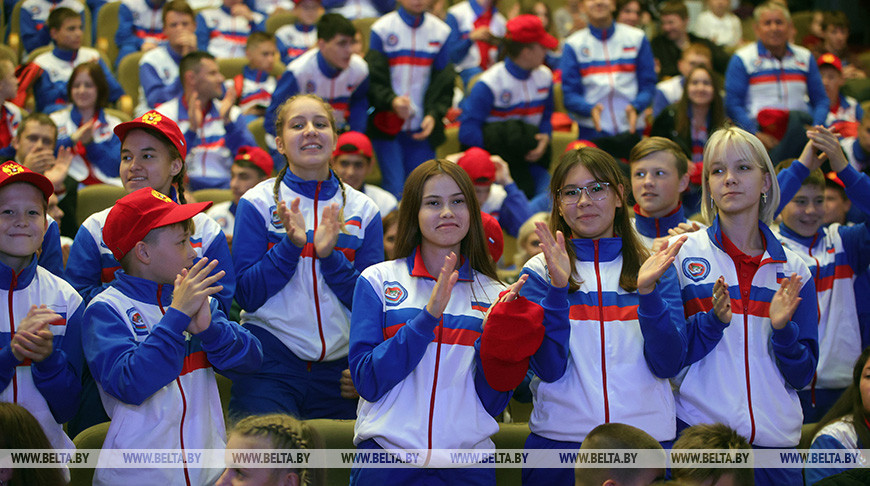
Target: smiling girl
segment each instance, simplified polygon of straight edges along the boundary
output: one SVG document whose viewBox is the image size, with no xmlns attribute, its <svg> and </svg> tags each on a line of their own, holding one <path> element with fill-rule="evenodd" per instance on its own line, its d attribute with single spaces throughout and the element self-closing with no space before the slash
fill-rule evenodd
<svg viewBox="0 0 870 486">
<path fill-rule="evenodd" d="M 288 162 L 275 178 L 264 181 L 247 192 L 238 203 L 234 232 L 234 262 L 238 277 L 237 301 L 243 309 L 241 322 L 262 341 L 265 358 L 261 372 L 234 382 L 230 409 L 239 414 L 283 412 L 301 418 L 353 418 L 357 407 L 356 394 L 349 380 L 347 356 L 353 289 L 360 271 L 383 259 L 382 223 L 377 207 L 371 199 L 342 182 L 328 167 L 337 137 L 332 107 L 316 95 L 298 95 L 289 99 L 278 109 L 276 125 L 276 145 Z"/>
</svg>

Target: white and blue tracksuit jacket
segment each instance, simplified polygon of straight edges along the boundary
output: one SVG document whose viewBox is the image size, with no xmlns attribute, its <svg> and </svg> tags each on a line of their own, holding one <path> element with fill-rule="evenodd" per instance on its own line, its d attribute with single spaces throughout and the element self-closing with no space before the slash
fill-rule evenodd
<svg viewBox="0 0 870 486">
<path fill-rule="evenodd" d="M 315 25 L 305 25 L 298 22 L 282 26 L 276 30 L 275 35 L 278 51 L 282 61 L 286 65 L 294 60 L 317 43 L 317 31 Z"/>
<path fill-rule="evenodd" d="M 235 213 L 238 206 L 231 201 L 226 201 L 212 205 L 206 212 L 206 214 L 217 222 L 224 234 L 228 237 L 232 238 L 235 219 Z"/>
<path fill-rule="evenodd" d="M 497 219 L 502 229 L 507 233 L 516 238 L 523 223 L 533 215 L 528 198 L 517 185 L 513 183 L 503 186 L 493 183 L 489 195 L 481 205 L 481 210 Z"/>
<path fill-rule="evenodd" d="M 356 286 L 351 330 L 350 371 L 361 398 L 358 408 L 354 444 L 373 438 L 381 448 L 434 449 L 495 449 L 490 437 L 499 430 L 495 418 L 507 404 L 512 392 L 497 392 L 487 384 L 480 361 L 479 342 L 484 314 L 503 289 L 503 285 L 471 269 L 469 261 L 465 260 L 447 306 L 440 319 L 433 318 L 425 309 L 436 281 L 426 268 L 418 248 L 410 256 L 372 266 L 363 272 Z"/>
<path fill-rule="evenodd" d="M 280 200 L 289 202 L 301 198 L 300 210 L 305 219 L 307 231 L 307 242 L 302 249 L 291 243 L 277 215 L 277 207 L 273 194 L 275 178 L 268 179 L 246 192 L 237 206 L 233 242 L 233 256 L 238 282 L 235 298 L 243 309 L 241 323 L 260 327 L 270 332 L 301 360 L 314 361 L 333 361 L 347 356 L 349 327 L 354 285 L 361 271 L 383 259 L 383 230 L 377 206 L 368 197 L 345 184 L 346 201 L 343 201 L 338 179 L 332 172 L 326 181 L 308 181 L 300 179 L 288 169 L 280 185 Z M 317 258 L 313 243 L 314 232 L 324 208 L 333 203 L 343 205 L 342 213 L 345 223 L 334 250 L 327 258 Z"/>
<path fill-rule="evenodd" d="M 391 11 L 395 8 L 395 0 L 325 0 L 321 2 L 326 11 L 332 13 L 338 13 L 350 20 L 365 18 L 379 17 Z"/>
<path fill-rule="evenodd" d="M 224 4 L 217 8 L 203 10 L 198 13 L 196 19 L 196 33 L 198 49 L 209 53 L 218 58 L 245 58 L 245 49 L 248 36 L 253 32 L 260 31 L 265 31 L 265 15 L 252 10 L 253 21 L 249 21 L 245 18 L 240 16 L 233 16 Z"/>
<path fill-rule="evenodd" d="M 846 415 L 822 428 L 813 439 L 810 450 L 840 450 L 853 453 L 865 448 L 861 443 L 856 432 L 851 415 Z M 810 467 L 804 468 L 804 485 L 811 486 L 823 479 L 853 468 L 833 465 L 825 468 Z M 852 467 L 861 467 L 866 468 L 870 463 L 867 457 L 862 454 L 857 463 Z"/>
<path fill-rule="evenodd" d="M 75 51 L 55 47 L 55 48 L 36 57 L 33 61 L 42 71 L 35 81 L 33 89 L 36 94 L 36 109 L 46 114 L 64 107 L 69 101 L 67 97 L 67 84 L 74 68 L 79 65 L 88 62 L 98 62 L 105 75 L 109 85 L 109 101 L 116 102 L 124 93 L 123 89 L 112 73 L 103 61 L 98 51 L 88 47 L 82 47 Z"/>
<path fill-rule="evenodd" d="M 468 0 L 453 5 L 448 9 L 445 21 L 454 33 L 455 44 L 451 47 L 451 60 L 454 64 L 458 73 L 467 69 L 478 68 L 482 67 L 481 53 L 476 44 L 470 37 L 471 32 L 476 29 L 475 24 L 476 20 L 485 13 L 483 9 L 475 0 Z M 491 18 L 488 26 L 493 36 L 500 38 L 505 37 L 507 20 L 496 8 L 495 2 L 490 6 Z M 489 53 L 488 66 L 493 66 L 497 62 L 498 49 L 492 49 Z"/>
<path fill-rule="evenodd" d="M 120 162 L 118 156 L 121 149 L 121 141 L 113 132 L 114 127 L 121 123 L 120 119 L 102 110 L 98 113 L 94 124 L 93 139 L 89 144 L 73 143 L 70 138 L 80 126 L 91 120 L 83 120 L 81 114 L 77 108 L 71 105 L 67 108 L 54 112 L 50 116 L 58 127 L 57 146 L 73 148 L 73 159 L 69 169 L 68 175 L 78 181 L 87 184 L 96 184 L 101 183 L 122 186 L 119 176 L 119 168 Z"/>
<path fill-rule="evenodd" d="M 552 72 L 545 66 L 541 66 L 532 71 L 522 69 L 508 57 L 505 60 L 487 69 L 480 77 L 462 103 L 462 113 L 460 117 L 459 141 L 462 145 L 483 147 L 483 125 L 490 123 L 518 120 L 538 128 L 538 133 L 550 135 L 552 131 L 551 117 L 554 109 Z"/>
<path fill-rule="evenodd" d="M 83 338 L 85 355 L 107 413 L 112 420 L 103 447 L 109 449 L 217 449 L 225 447 L 225 432 L 222 407 L 213 371 L 248 373 L 257 371 L 262 363 L 262 351 L 259 341 L 240 325 L 226 319 L 216 300 L 210 299 L 211 323 L 207 329 L 195 335 L 185 332 L 191 317 L 171 307 L 173 287 L 129 275 L 121 270 L 112 284 L 91 301 L 84 313 Z M 106 485 L 131 484 L 174 484 L 211 485 L 220 471 L 205 468 L 121 469 L 98 468 L 93 484 Z"/>
<path fill-rule="evenodd" d="M 0 402 L 15 403 L 24 407 L 36 418 L 54 448 L 72 449 L 74 445 L 62 428 L 62 424 L 70 420 L 78 409 L 82 368 L 81 319 L 84 308 L 81 298 L 69 284 L 38 265 L 34 257 L 28 266 L 18 273 L 4 264 L 0 264 L 0 290 L 7 295 L 5 309 L 0 315 Z M 53 351 L 45 360 L 35 364 L 28 359 L 20 363 L 12 353 L 10 345 L 12 337 L 32 306 L 43 304 L 61 316 L 61 320 L 50 323 L 48 328 L 53 334 Z"/>
<path fill-rule="evenodd" d="M 236 103 L 243 113 L 250 108 L 261 106 L 267 107 L 271 104 L 272 94 L 276 90 L 277 80 L 270 72 L 256 70 L 246 65 L 241 74 L 225 81 L 225 86 L 227 90 L 234 90 L 236 93 Z"/>
<path fill-rule="evenodd" d="M 651 249 L 655 239 L 662 237 L 667 237 L 669 230 L 676 227 L 680 224 L 688 221 L 681 203 L 675 210 L 668 214 L 659 218 L 655 218 L 644 216 L 640 213 L 639 205 L 635 205 L 634 210 L 634 215 L 632 222 L 638 235 L 646 248 Z M 703 223 L 697 223 L 703 227 Z"/>
<path fill-rule="evenodd" d="M 183 91 L 179 77 L 179 63 L 182 56 L 175 52 L 165 41 L 158 47 L 143 54 L 139 63 L 139 77 L 140 83 L 138 104 L 136 108 L 137 115 L 143 114 L 161 104 L 181 95 Z"/>
<path fill-rule="evenodd" d="M 117 63 L 127 55 L 139 51 L 144 43 L 148 42 L 156 44 L 164 40 L 162 13 L 163 1 L 159 5 L 153 0 L 122 0 L 118 13 L 118 25 L 115 37 L 115 41 L 118 48 Z"/>
<path fill-rule="evenodd" d="M 712 288 L 721 274 L 728 283 L 733 315 L 718 344 L 707 355 L 689 352 L 688 365 L 679 378 L 675 379 L 677 416 L 690 425 L 719 422 L 726 424 L 748 439 L 751 444 L 764 447 L 794 447 L 799 441 L 803 412 L 796 392 L 811 382 L 818 359 L 818 316 L 815 286 L 809 270 L 798 255 L 783 247 L 766 225 L 758 223 L 767 247 L 751 284 L 749 309 L 743 307 L 735 264 L 723 248 L 721 230 L 718 217 L 707 230 L 689 234 L 675 261 L 686 317 L 712 313 Z M 790 322 L 782 330 L 774 330 L 770 324 L 769 311 L 770 301 L 784 278 L 790 277 L 793 272 L 802 277 L 801 301 Z"/>
<path fill-rule="evenodd" d="M 59 7 L 69 8 L 81 14 L 83 28 L 85 28 L 84 2 L 76 0 L 25 0 L 22 4 L 21 10 L 20 27 L 21 40 L 25 54 L 43 46 L 49 45 L 51 41 L 49 30 L 46 24 L 50 12 Z"/>
<path fill-rule="evenodd" d="M 630 103 L 639 114 L 652 102 L 655 92 L 656 78 L 651 47 L 643 31 L 630 26 L 614 22 L 611 26 L 603 30 L 591 26 L 573 34 L 565 40 L 560 63 L 565 106 L 582 128 L 595 130 L 590 111 L 598 104 L 602 104 L 601 127 L 603 134 L 614 135 L 629 130 L 625 109 Z"/>
<path fill-rule="evenodd" d="M 568 287 L 559 289 L 551 286 L 543 255 L 532 257 L 522 271 L 530 276 L 520 293 L 545 307 L 565 310 L 545 315 L 545 327 L 565 330 L 544 343 L 529 364 L 535 375 L 531 384 L 534 407 L 529 424 L 535 434 L 554 441 L 581 442 L 592 429 L 602 423 L 621 422 L 643 429 L 658 441 L 674 440 L 676 433 L 674 401 L 668 378 L 677 374 L 686 359 L 687 347 L 686 327 L 673 270 L 663 276 L 652 293 L 645 295 L 623 290 L 619 285 L 622 262 L 622 238 L 607 238 L 598 240 L 570 239 L 577 254 L 575 278 L 583 279 L 579 290 L 569 294 Z"/>
<path fill-rule="evenodd" d="M 737 125 L 752 133 L 758 132 L 757 116 L 759 112 L 766 108 L 806 112 L 812 116 L 814 125 L 824 125 L 829 109 L 829 103 L 815 60 L 809 50 L 800 46 L 789 44 L 786 55 L 780 60 L 775 57 L 758 41 L 736 51 L 730 61 L 725 75 L 726 113 Z"/>
<path fill-rule="evenodd" d="M 106 219 L 111 208 L 90 215 L 81 226 L 70 249 L 70 253 L 66 270 L 65 278 L 84 298 L 87 303 L 105 289 L 115 278 L 116 271 L 120 268 L 120 263 L 116 260 L 104 242 L 102 234 Z M 236 279 L 231 257 L 225 237 L 216 222 L 201 212 L 192 218 L 196 228 L 190 239 L 198 258 L 204 257 L 220 261 L 215 271 L 225 270 L 226 275 L 219 281 L 224 290 L 214 295 L 225 311 L 231 308 Z"/>
</svg>

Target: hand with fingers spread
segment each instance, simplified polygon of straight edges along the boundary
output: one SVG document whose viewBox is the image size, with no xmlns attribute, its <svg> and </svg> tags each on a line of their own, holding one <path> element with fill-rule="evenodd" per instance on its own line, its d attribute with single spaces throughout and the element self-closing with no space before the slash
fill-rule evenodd
<svg viewBox="0 0 870 486">
<path fill-rule="evenodd" d="M 713 309 L 714 313 L 721 323 L 730 323 L 732 318 L 731 301 L 728 285 L 725 281 L 724 276 L 720 276 L 714 285 L 712 297 Z"/>
<path fill-rule="evenodd" d="M 90 144 L 93 140 L 93 136 L 95 121 L 94 119 L 91 119 L 81 125 L 70 137 L 71 141 L 75 143 L 80 142 L 85 145 Z"/>
<path fill-rule="evenodd" d="M 802 278 L 794 272 L 790 277 L 783 280 L 780 287 L 775 294 L 771 301 L 769 309 L 769 316 L 771 321 L 771 325 L 775 330 L 783 329 L 792 318 L 802 298 L 799 296 Z"/>
<path fill-rule="evenodd" d="M 349 399 L 358 399 L 360 396 L 355 387 L 352 380 L 351 374 L 349 369 L 344 369 L 342 373 L 340 380 L 340 394 L 342 398 Z"/>
<path fill-rule="evenodd" d="M 561 231 L 557 231 L 555 238 L 550 231 L 546 223 L 540 221 L 535 223 L 535 233 L 541 242 L 540 247 L 544 255 L 546 261 L 551 284 L 557 288 L 563 288 L 568 285 L 569 280 L 573 271 L 573 266 L 565 246 L 565 238 Z"/>
<path fill-rule="evenodd" d="M 338 237 L 344 222 L 339 220 L 340 208 L 339 203 L 334 203 L 324 208 L 322 215 L 317 228 L 314 234 L 314 244 L 317 257 L 322 259 L 328 257 L 332 252 L 337 242 Z"/>
<path fill-rule="evenodd" d="M 207 303 L 208 297 L 221 291 L 224 287 L 216 284 L 224 275 L 225 271 L 220 271 L 211 276 L 219 261 L 203 257 L 189 269 L 182 269 L 181 273 L 176 276 L 173 293 L 171 307 L 193 318 L 187 330 L 194 334 L 204 329 L 199 329 L 203 323 L 197 319 L 193 319 Z"/>
<path fill-rule="evenodd" d="M 429 314 L 436 318 L 441 317 L 449 301 L 452 290 L 458 279 L 458 271 L 455 270 L 458 259 L 457 255 L 452 252 L 444 258 L 444 263 L 440 271 L 435 285 L 430 296 L 426 309 Z"/>
<path fill-rule="evenodd" d="M 657 280 L 661 277 L 674 261 L 677 254 L 682 246 L 689 237 L 683 236 L 672 243 L 668 242 L 662 243 L 658 251 L 648 258 L 643 264 L 639 270 L 637 279 L 638 293 L 642 295 L 648 294 L 654 290 Z"/>
<path fill-rule="evenodd" d="M 285 201 L 279 201 L 277 209 L 277 214 L 285 230 L 288 237 L 293 244 L 298 247 L 303 247 L 307 241 L 306 227 L 304 218 L 299 209 L 301 199 L 298 197 L 291 202 L 289 209 Z"/>
</svg>

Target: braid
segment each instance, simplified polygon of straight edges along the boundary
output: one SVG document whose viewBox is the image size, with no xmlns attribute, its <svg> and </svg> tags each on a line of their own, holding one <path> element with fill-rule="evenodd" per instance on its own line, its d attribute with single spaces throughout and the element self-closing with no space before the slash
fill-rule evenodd
<svg viewBox="0 0 870 486">
<path fill-rule="evenodd" d="M 233 430 L 232 434 L 236 434 L 246 437 L 256 437 L 266 439 L 271 448 L 282 450 L 309 450 L 322 447 L 319 438 L 314 430 L 305 423 L 287 415 L 279 414 L 272 414 L 261 416 L 250 416 L 237 423 Z M 320 484 L 320 479 L 316 470 L 300 468 L 289 468 L 298 473 L 301 485 L 315 485 Z"/>
<path fill-rule="evenodd" d="M 186 165 L 183 164 L 181 171 L 177 175 L 172 178 L 172 184 L 175 185 L 179 204 L 187 204 L 186 199 L 184 193 L 184 181 L 186 174 Z"/>
<path fill-rule="evenodd" d="M 344 222 L 345 222 L 344 215 L 344 210 L 347 198 L 345 185 L 339 176 L 336 173 L 335 176 L 338 180 L 342 198 L 342 202 L 338 216 L 341 223 L 341 232 L 346 233 Z"/>
<path fill-rule="evenodd" d="M 285 163 L 283 167 L 278 173 L 276 177 L 273 189 L 273 196 L 276 206 L 280 203 L 280 185 L 289 167 L 289 163 Z"/>
</svg>

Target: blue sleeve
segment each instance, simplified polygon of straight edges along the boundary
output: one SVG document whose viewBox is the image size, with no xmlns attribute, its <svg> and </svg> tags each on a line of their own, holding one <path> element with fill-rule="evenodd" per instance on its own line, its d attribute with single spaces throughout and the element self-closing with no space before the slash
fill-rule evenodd
<svg viewBox="0 0 870 486">
<path fill-rule="evenodd" d="M 383 306 L 376 292 L 366 278 L 360 278 L 356 285 L 350 330 L 350 338 L 348 360 L 353 382 L 360 396 L 371 403 L 377 401 L 414 370 L 424 355 L 428 346 L 435 339 L 434 330 L 440 321 L 423 309 L 410 319 L 389 339 L 384 340 L 384 316 Z"/>
<path fill-rule="evenodd" d="M 483 126 L 491 110 L 494 100 L 494 96 L 490 88 L 486 83 L 478 81 L 474 85 L 469 93 L 461 102 L 462 111 L 459 117 L 460 124 L 458 136 L 461 145 L 471 147 L 483 147 L 484 140 L 483 133 Z"/>
<path fill-rule="evenodd" d="M 266 133 L 275 136 L 275 126 L 277 115 L 277 110 L 284 101 L 299 92 L 299 89 L 294 75 L 289 71 L 285 71 L 282 76 L 278 79 L 276 87 L 271 99 L 271 102 L 265 114 L 264 125 Z"/>
<path fill-rule="evenodd" d="M 210 363 L 219 371 L 230 371 L 240 373 L 253 373 L 259 371 L 263 358 L 263 353 L 260 341 L 241 325 L 228 320 L 225 314 L 221 311 L 219 303 L 213 298 L 210 302 L 212 318 L 211 323 L 208 328 L 196 335 L 200 340 Z"/>
<path fill-rule="evenodd" d="M 848 166 L 837 174 L 846 187 L 846 192 L 849 199 L 856 208 L 866 215 L 870 215 L 870 177 L 863 173 L 859 172 L 851 165 L 846 165 Z"/>
<path fill-rule="evenodd" d="M 800 292 L 801 301 L 790 322 L 783 328 L 772 332 L 771 339 L 772 347 L 778 368 L 789 385 L 798 391 L 808 385 L 813 378 L 818 360 L 818 316 L 817 297 L 813 280 L 809 278 L 804 284 Z"/>
<path fill-rule="evenodd" d="M 866 222 L 851 226 L 840 226 L 838 230 L 842 239 L 847 260 L 856 274 L 865 272 L 870 264 L 870 231 Z M 853 206 L 858 209 L 866 215 L 870 215 L 870 177 L 863 173 L 859 172 L 849 164 L 845 169 L 839 172 L 838 176 L 846 187 L 846 193 Z"/>
<path fill-rule="evenodd" d="M 263 18 L 260 22 L 256 22 L 252 21 L 250 24 L 251 32 L 266 32 L 266 26 L 265 24 L 267 16 L 263 13 Z M 253 11 L 256 12 L 256 10 Z"/>
<path fill-rule="evenodd" d="M 544 109 L 539 127 L 539 133 L 547 134 L 548 136 L 552 136 L 552 115 L 555 109 L 553 84 L 551 84 L 547 97 L 544 102 Z"/>
<path fill-rule="evenodd" d="M 113 136 L 102 142 L 92 142 L 84 146 L 88 159 L 91 163 L 99 168 L 107 175 L 117 177 L 119 174 L 119 156 L 121 149 L 121 141 L 117 136 Z"/>
<path fill-rule="evenodd" d="M 115 36 L 115 42 L 118 48 L 118 52 L 116 66 L 120 64 L 121 59 L 127 55 L 139 51 L 143 43 L 142 39 L 135 35 L 135 27 L 132 13 L 127 5 L 123 3 L 119 6 L 118 15 L 118 24 Z"/>
<path fill-rule="evenodd" d="M 219 231 L 208 247 L 203 249 L 203 255 L 209 259 L 209 261 L 216 260 L 219 262 L 213 273 L 223 270 L 226 274 L 220 279 L 219 284 L 223 286 L 222 290 L 213 296 L 220 303 L 222 311 L 228 312 L 231 307 L 236 288 L 236 275 L 231 254 L 223 231 Z"/>
<path fill-rule="evenodd" d="M 170 85 L 164 85 L 157 73 L 156 69 L 150 64 L 140 64 L 139 68 L 140 84 L 145 94 L 146 100 L 149 106 L 153 108 L 173 98 L 182 92 L 180 78 L 176 80 Z"/>
<path fill-rule="evenodd" d="M 758 131 L 757 122 L 751 118 L 747 108 L 747 99 L 749 84 L 749 76 L 740 57 L 733 55 L 730 61 L 725 74 L 725 98 L 726 114 L 730 118 L 740 127 L 753 134 Z"/>
<path fill-rule="evenodd" d="M 83 362 L 81 332 L 82 316 L 85 305 L 81 302 L 76 309 L 67 317 L 66 328 L 63 336 L 53 336 L 53 352 L 44 361 L 37 363 L 32 363 L 31 368 L 32 377 L 35 385 L 48 404 L 53 416 L 58 423 L 68 422 L 77 413 L 82 385 L 81 380 Z"/>
<path fill-rule="evenodd" d="M 368 74 L 365 79 L 351 95 L 349 105 L 349 117 L 348 122 L 350 130 L 362 133 L 366 132 L 369 104 L 368 100 L 369 78 Z"/>
<path fill-rule="evenodd" d="M 479 399 L 484 408 L 491 416 L 495 417 L 501 413 L 507 406 L 513 394 L 513 390 L 502 392 L 496 390 L 491 387 L 487 381 L 483 370 L 482 359 L 480 353 L 480 348 L 481 338 L 479 337 L 474 344 L 474 359 L 475 367 L 473 371 L 475 388 Z"/>
<path fill-rule="evenodd" d="M 451 31 L 446 40 L 436 55 L 432 65 L 432 71 L 433 75 L 438 72 L 446 68 L 450 62 L 451 46 L 456 40 L 456 35 Z"/>
<path fill-rule="evenodd" d="M 346 3 L 346 0 L 322 0 L 321 4 L 325 10 L 329 11 L 331 9 L 338 8 L 342 6 Z"/>
<path fill-rule="evenodd" d="M 806 81 L 810 107 L 813 120 L 813 125 L 825 125 L 826 120 L 830 107 L 830 101 L 826 93 L 820 74 L 816 60 L 811 57 L 807 79 Z"/>
<path fill-rule="evenodd" d="M 98 301 L 85 310 L 82 338 L 86 358 L 93 377 L 106 393 L 127 404 L 140 405 L 149 397 L 178 377 L 182 370 L 185 353 L 185 337 L 183 333 L 190 323 L 190 318 L 182 312 L 170 307 L 144 340 L 138 343 L 122 317 L 107 304 Z"/>
<path fill-rule="evenodd" d="M 646 295 L 638 295 L 638 318 L 644 341 L 644 357 L 653 374 L 660 378 L 670 378 L 676 375 L 683 366 L 687 352 L 687 342 L 685 334 L 685 318 L 675 270 L 671 265 L 661 278 L 652 292 Z"/>
<path fill-rule="evenodd" d="M 563 53 L 560 62 L 560 68 L 562 73 L 563 99 L 565 107 L 570 112 L 585 117 L 591 116 L 591 110 L 595 105 L 588 102 L 585 98 L 585 92 L 580 71 L 580 66 L 572 47 L 566 44 L 563 49 Z"/>
<path fill-rule="evenodd" d="M 49 45 L 51 41 L 47 25 L 40 23 L 34 19 L 29 9 L 22 8 L 20 11 L 20 29 L 21 41 L 25 51 L 30 52 L 41 46 Z"/>
<path fill-rule="evenodd" d="M 38 258 L 38 264 L 55 275 L 62 278 L 64 273 L 63 262 L 63 255 L 60 240 L 60 235 L 58 223 L 53 220 L 49 225 L 46 231 L 41 248 L 41 252 Z"/>
<path fill-rule="evenodd" d="M 863 109 L 862 104 L 861 102 L 856 102 L 856 121 L 861 122 L 859 121 L 863 120 L 864 113 Z"/>
<path fill-rule="evenodd" d="M 226 144 L 234 155 L 237 154 L 242 146 L 258 146 L 251 132 L 249 131 L 245 122 L 246 118 L 239 116 L 235 120 L 225 124 L 225 128 L 226 132 L 225 136 Z"/>
<path fill-rule="evenodd" d="M 0 389 L 5 390 L 9 385 L 15 372 L 16 368 L 20 362 L 13 354 L 11 350 L 11 346 L 7 345 L 7 342 L 11 342 L 11 333 L 4 333 L 10 336 L 9 341 L 3 343 L 4 347 L 0 347 Z"/>
<path fill-rule="evenodd" d="M 561 378 L 567 369 L 569 350 L 570 328 L 569 314 L 568 287 L 560 288 L 553 287 L 550 283 L 531 270 L 524 268 L 522 274 L 530 275 L 521 290 L 521 294 L 532 302 L 537 303 L 544 309 L 544 320 L 545 334 L 542 344 L 530 360 L 530 370 L 544 382 L 554 382 Z"/>
<path fill-rule="evenodd" d="M 197 49 L 200 51 L 207 52 L 210 39 L 211 29 L 206 24 L 205 20 L 201 14 L 197 14 L 196 19 L 196 24 L 195 33 L 197 40 Z"/>
<path fill-rule="evenodd" d="M 382 15 L 387 13 L 395 9 L 395 0 L 371 0 L 373 5 Z M 345 2 L 341 2 L 342 6 Z"/>
<path fill-rule="evenodd" d="M 777 175 L 777 179 L 780 186 L 780 202 L 775 215 L 776 217 L 798 192 L 803 184 L 803 182 L 810 173 L 809 169 L 798 160 L 794 160 L 792 164 L 787 168 L 783 170 Z"/>
<path fill-rule="evenodd" d="M 829 477 L 849 470 L 851 468 L 839 467 L 820 468 L 814 467 L 808 467 L 804 469 L 804 485 L 811 486 L 824 479 Z M 821 435 L 814 439 L 809 449 L 812 451 L 819 450 L 849 450 L 839 441 L 832 436 L 826 434 Z"/>
<path fill-rule="evenodd" d="M 725 330 L 730 324 L 730 322 L 724 323 L 720 321 L 713 310 L 706 312 L 700 312 L 690 317 L 687 322 L 686 329 L 687 352 L 683 366 L 688 366 L 702 359 L 711 351 L 712 351 L 722 338 Z M 739 295 L 739 287 L 735 285 L 729 288 L 730 295 Z"/>
<path fill-rule="evenodd" d="M 638 92 L 636 97 L 632 104 L 635 108 L 638 114 L 650 105 L 655 94 L 657 79 L 655 68 L 654 59 L 649 41 L 645 36 L 640 47 L 636 62 L 637 70 L 636 74 L 638 86 Z"/>
<path fill-rule="evenodd" d="M 254 311 L 264 304 L 269 298 L 283 289 L 295 273 L 303 248 L 296 247 L 285 234 L 270 250 L 268 246 L 268 233 L 265 228 L 265 223 L 252 204 L 245 199 L 241 199 L 236 212 L 234 231 L 234 246 L 233 260 L 237 278 L 235 298 L 242 308 L 250 312 Z"/>
<path fill-rule="evenodd" d="M 34 93 L 38 93 L 41 95 L 35 97 L 37 111 L 45 113 L 51 113 L 63 107 L 66 99 L 66 82 L 53 84 L 47 72 L 43 71 L 36 80 L 33 89 Z"/>
<path fill-rule="evenodd" d="M 373 264 L 383 261 L 383 235 L 382 222 L 380 216 L 375 216 L 365 229 L 365 237 L 359 249 L 355 252 L 354 263 L 350 263 L 345 254 L 340 251 L 335 250 L 327 257 L 320 260 L 322 275 L 330 289 L 348 309 L 352 309 L 354 289 L 361 271 Z"/>
<path fill-rule="evenodd" d="M 275 41 L 277 50 L 282 62 L 286 66 L 293 59 L 290 55 L 288 51 L 288 46 L 277 36 L 275 36 Z"/>
<path fill-rule="evenodd" d="M 112 72 L 101 58 L 100 58 L 98 62 L 104 73 L 109 86 L 109 100 L 114 103 L 118 101 L 125 93 L 124 89 L 117 80 Z"/>
<path fill-rule="evenodd" d="M 498 221 L 505 232 L 516 238 L 523 223 L 533 215 L 530 208 L 529 202 L 524 192 L 514 183 L 504 186 L 507 193 L 499 212 Z"/>
<path fill-rule="evenodd" d="M 657 88 L 654 96 L 652 105 L 653 109 L 653 118 L 657 117 L 669 104 L 667 98 L 661 90 Z"/>
<path fill-rule="evenodd" d="M 105 289 L 101 277 L 102 264 L 100 251 L 90 232 L 83 225 L 78 231 L 71 246 L 66 269 L 64 273 L 65 280 L 73 286 L 87 304 L 95 296 Z"/>
<path fill-rule="evenodd" d="M 450 46 L 450 61 L 455 64 L 457 64 L 465 58 L 473 44 L 473 42 L 468 34 L 463 35 L 459 28 L 458 23 L 455 17 L 452 13 L 448 13 L 446 17 L 445 21 L 454 34 L 454 41 Z"/>
</svg>

